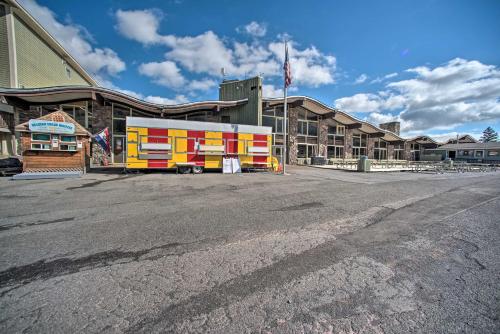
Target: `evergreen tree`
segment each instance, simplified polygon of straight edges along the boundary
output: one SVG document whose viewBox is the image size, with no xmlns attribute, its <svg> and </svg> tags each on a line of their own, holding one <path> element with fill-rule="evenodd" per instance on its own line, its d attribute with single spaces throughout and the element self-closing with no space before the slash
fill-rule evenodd
<svg viewBox="0 0 500 334">
<path fill-rule="evenodd" d="M 487 142 L 494 142 L 498 141 L 498 134 L 493 128 L 489 127 L 487 127 L 483 132 L 483 134 L 481 138 L 480 137 L 480 141 L 484 143 Z"/>
</svg>

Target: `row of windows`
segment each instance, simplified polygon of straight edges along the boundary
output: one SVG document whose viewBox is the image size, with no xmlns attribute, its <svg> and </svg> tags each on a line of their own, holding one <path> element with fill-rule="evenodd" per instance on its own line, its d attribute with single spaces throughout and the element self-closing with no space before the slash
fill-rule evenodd
<svg viewBox="0 0 500 334">
<path fill-rule="evenodd" d="M 76 136 L 66 135 L 51 134 L 39 133 L 32 133 L 31 136 L 32 143 L 31 144 L 31 150 L 52 150 L 54 141 L 57 141 L 57 147 L 59 151 L 77 151 L 77 143 Z"/>
<path fill-rule="evenodd" d="M 462 150 L 458 151 L 458 153 L 460 156 L 468 156 L 472 157 L 481 158 L 484 156 L 484 150 L 474 150 L 476 151 L 470 150 Z M 496 157 L 500 156 L 500 150 L 488 150 L 486 156 L 491 157 Z"/>
<path fill-rule="evenodd" d="M 76 143 L 76 136 L 68 135 L 47 134 L 45 133 L 32 133 L 31 136 L 32 141 L 42 141 L 49 142 L 54 139 L 60 140 L 62 142 Z"/>
</svg>

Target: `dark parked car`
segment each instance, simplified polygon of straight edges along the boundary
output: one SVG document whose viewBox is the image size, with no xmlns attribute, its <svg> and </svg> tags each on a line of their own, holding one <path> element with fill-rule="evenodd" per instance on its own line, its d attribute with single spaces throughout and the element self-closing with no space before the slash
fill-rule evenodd
<svg viewBox="0 0 500 334">
<path fill-rule="evenodd" d="M 12 157 L 8 157 L 10 158 L 0 159 L 0 176 L 14 175 L 22 172 L 22 163 L 18 158 Z"/>
</svg>

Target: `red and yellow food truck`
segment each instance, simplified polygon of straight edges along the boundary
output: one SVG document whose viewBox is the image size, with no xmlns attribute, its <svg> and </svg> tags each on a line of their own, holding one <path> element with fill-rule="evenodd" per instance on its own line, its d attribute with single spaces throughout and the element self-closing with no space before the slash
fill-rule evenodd
<svg viewBox="0 0 500 334">
<path fill-rule="evenodd" d="M 242 168 L 273 168 L 271 155 L 272 135 L 272 128 L 268 127 L 219 123 L 134 117 L 127 117 L 126 121 L 127 131 L 127 147 L 126 168 L 131 169 L 159 169 L 176 168 L 182 172 L 191 171 L 198 173 L 206 169 L 221 169 L 223 165 L 223 158 L 238 158 Z"/>
</svg>

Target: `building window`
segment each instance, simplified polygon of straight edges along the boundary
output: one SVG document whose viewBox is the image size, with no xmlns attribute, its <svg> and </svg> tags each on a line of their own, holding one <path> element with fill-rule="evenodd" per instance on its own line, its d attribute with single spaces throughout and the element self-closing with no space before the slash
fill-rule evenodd
<svg viewBox="0 0 500 334">
<path fill-rule="evenodd" d="M 74 104 L 63 104 L 58 107 L 72 117 L 76 121 L 81 125 L 87 129 L 91 128 L 92 119 L 92 111 L 89 112 L 89 103 L 86 101 L 79 102 L 75 102 Z"/>
<path fill-rule="evenodd" d="M 484 151 L 482 150 L 476 150 L 475 153 L 475 157 L 478 158 L 482 158 L 484 154 Z"/>
<path fill-rule="evenodd" d="M 394 147 L 394 159 L 397 160 L 405 160 L 404 153 L 404 144 L 395 144 Z"/>
<path fill-rule="evenodd" d="M 31 145 L 31 149 L 34 150 L 51 150 L 51 144 L 33 143 Z"/>
<path fill-rule="evenodd" d="M 374 159 L 377 160 L 387 160 L 388 157 L 387 152 L 387 142 L 382 139 L 378 138 L 376 140 L 375 138 L 374 149 Z"/>
<path fill-rule="evenodd" d="M 498 157 L 500 155 L 500 151 L 498 150 L 489 150 L 488 152 L 488 156 L 491 157 Z"/>
<path fill-rule="evenodd" d="M 330 158 L 336 159 L 340 159 L 344 158 L 344 147 L 334 146 L 328 146 L 327 149 L 327 157 Z"/>
<path fill-rule="evenodd" d="M 284 145 L 284 111 L 282 106 L 272 107 L 263 109 L 262 114 L 262 125 L 267 126 L 272 128 L 272 142 L 274 155 L 282 162 L 282 147 L 279 147 Z"/>
<path fill-rule="evenodd" d="M 315 113 L 302 109 L 298 110 L 298 122 L 297 135 L 298 147 L 297 158 L 310 158 L 314 156 L 318 155 L 318 117 Z"/>
<path fill-rule="evenodd" d="M 51 136 L 50 134 L 40 133 L 31 133 L 31 141 L 32 139 L 31 148 L 33 150 L 51 150 Z"/>
<path fill-rule="evenodd" d="M 51 150 L 52 148 L 51 139 L 54 138 L 58 138 L 58 135 L 54 135 L 43 133 L 31 133 L 31 149 L 34 150 Z"/>
<path fill-rule="evenodd" d="M 50 134 L 38 133 L 32 133 L 31 136 L 32 141 L 37 141 L 50 142 L 51 138 L 51 136 Z"/>
<path fill-rule="evenodd" d="M 112 130 L 112 134 L 115 135 L 125 135 L 126 133 L 126 118 L 127 116 L 131 116 L 131 108 L 112 103 L 112 114 L 113 118 L 112 125 L 113 125 Z"/>
<path fill-rule="evenodd" d="M 367 135 L 365 134 L 353 134 L 352 143 L 352 157 L 354 158 L 358 158 L 362 156 L 366 155 Z"/>
<path fill-rule="evenodd" d="M 340 125 L 334 125 L 328 126 L 327 141 L 327 158 L 338 159 L 344 158 L 345 131 L 345 127 Z"/>
<path fill-rule="evenodd" d="M 75 151 L 77 150 L 77 146 L 76 145 L 60 144 L 59 146 L 59 150 L 62 151 Z"/>
<path fill-rule="evenodd" d="M 222 116 L 221 117 L 221 122 L 224 123 L 231 123 L 230 116 L 226 116 L 224 115 Z"/>
</svg>

